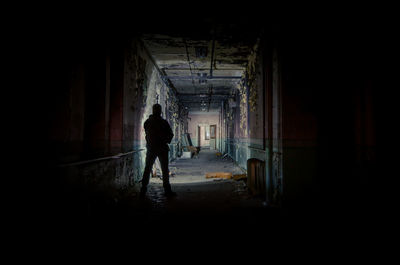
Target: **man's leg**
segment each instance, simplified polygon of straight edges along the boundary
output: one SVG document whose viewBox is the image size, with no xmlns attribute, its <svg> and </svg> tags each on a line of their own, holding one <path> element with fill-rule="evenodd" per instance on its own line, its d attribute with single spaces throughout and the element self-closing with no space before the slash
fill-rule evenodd
<svg viewBox="0 0 400 265">
<path fill-rule="evenodd" d="M 169 165 L 168 156 L 168 150 L 163 150 L 158 153 L 158 156 L 161 166 L 163 178 L 163 184 L 164 190 L 167 195 L 174 195 L 174 194 L 171 189 L 171 186 L 169 180 L 169 170 L 168 163 Z"/>
<path fill-rule="evenodd" d="M 148 149 L 146 155 L 146 163 L 143 175 L 142 181 L 141 194 L 142 196 L 146 193 L 148 184 L 149 184 L 150 173 L 154 162 L 156 158 L 156 154 L 152 151 Z"/>
</svg>

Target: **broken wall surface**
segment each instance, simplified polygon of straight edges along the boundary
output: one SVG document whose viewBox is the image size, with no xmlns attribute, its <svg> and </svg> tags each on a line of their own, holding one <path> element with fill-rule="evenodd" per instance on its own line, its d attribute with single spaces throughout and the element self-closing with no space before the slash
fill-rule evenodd
<svg viewBox="0 0 400 265">
<path fill-rule="evenodd" d="M 280 205 L 283 201 L 286 205 L 297 200 L 302 197 L 311 196 L 315 189 L 317 125 L 316 115 L 310 95 L 312 91 L 303 81 L 295 78 L 290 71 L 294 71 L 289 51 L 283 50 L 275 39 L 279 37 L 272 35 L 267 35 L 255 45 L 249 59 L 248 64 L 234 96 L 233 100 L 227 101 L 224 107 L 224 116 L 226 123 L 227 146 L 226 151 L 243 169 L 247 170 L 247 160 L 252 159 L 257 159 L 265 163 L 266 200 L 270 203 Z M 287 52 L 285 58 L 280 55 Z"/>
<path fill-rule="evenodd" d="M 144 79 L 143 86 L 144 96 L 142 104 L 142 115 L 140 118 L 140 126 L 138 131 L 139 139 L 137 143 L 141 149 L 145 149 L 146 146 L 145 133 L 143 125 L 152 113 L 152 107 L 155 103 L 162 105 L 162 117 L 167 120 L 174 134 L 174 136 L 169 146 L 170 148 L 169 159 L 173 160 L 178 156 L 179 148 L 178 148 L 180 136 L 184 128 L 183 121 L 180 116 L 180 108 L 179 103 L 175 89 L 171 86 L 166 84 L 161 75 L 163 75 L 155 64 L 151 56 L 141 42 L 140 45 L 139 55 L 147 64 L 144 74 L 145 78 Z M 141 159 L 143 165 L 144 165 L 145 151 Z"/>
<path fill-rule="evenodd" d="M 248 119 L 247 115 L 248 111 L 247 98 L 247 90 L 246 86 L 242 86 L 241 90 L 235 89 L 233 100 L 229 100 L 225 108 L 227 120 L 227 124 L 226 141 L 227 153 L 245 170 L 247 166 L 248 152 L 248 145 L 249 141 L 248 136 L 248 130 L 247 123 Z"/>
<path fill-rule="evenodd" d="M 59 70 L 53 77 L 54 86 L 50 93 L 48 125 L 47 131 L 49 141 L 46 146 L 50 155 L 48 165 L 57 187 L 63 190 L 62 194 L 66 196 L 65 200 L 71 196 L 85 200 L 97 194 L 113 194 L 115 190 L 127 189 L 134 186 L 141 180 L 146 152 L 143 124 L 151 112 L 153 104 L 158 102 L 162 105 L 164 115 L 170 123 L 175 135 L 179 137 L 182 121 L 178 119 L 178 104 L 175 92 L 166 86 L 149 55 L 138 38 L 120 38 L 104 41 L 101 35 L 81 40 L 85 43 L 74 43 L 72 37 L 68 52 L 60 55 L 60 59 L 52 65 Z M 170 160 L 177 156 L 177 137 L 174 137 L 171 147 Z"/>
<path fill-rule="evenodd" d="M 256 158 L 265 161 L 265 152 L 264 129 L 265 118 L 264 107 L 264 93 L 263 56 L 259 50 L 260 42 L 258 41 L 254 46 L 248 59 L 247 67 L 244 72 L 230 100 L 226 101 L 224 107 L 224 131 L 227 139 L 222 139 L 226 151 L 243 169 L 247 169 L 247 160 L 251 158 Z"/>
</svg>

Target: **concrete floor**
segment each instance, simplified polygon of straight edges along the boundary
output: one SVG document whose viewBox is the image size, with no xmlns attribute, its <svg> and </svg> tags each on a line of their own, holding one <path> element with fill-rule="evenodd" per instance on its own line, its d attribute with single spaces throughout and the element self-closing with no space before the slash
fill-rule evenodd
<svg viewBox="0 0 400 265">
<path fill-rule="evenodd" d="M 230 172 L 234 174 L 243 174 L 242 170 L 229 158 L 218 157 L 215 150 L 201 150 L 198 158 L 186 159 L 180 159 L 170 164 L 171 168 L 175 174 L 171 179 L 172 188 L 178 195 L 173 198 L 166 198 L 163 193 L 162 181 L 158 178 L 152 178 L 148 188 L 146 198 L 140 199 L 135 193 L 130 199 L 120 203 L 118 213 L 146 227 L 154 228 L 159 224 L 166 224 L 170 227 L 174 227 L 180 231 L 185 227 L 191 230 L 194 226 L 197 229 L 217 227 L 222 226 L 239 227 L 263 222 L 272 215 L 276 216 L 276 209 L 267 209 L 264 204 L 263 198 L 257 198 L 249 195 L 245 182 L 241 180 L 237 181 L 232 179 L 205 179 L 206 172 Z"/>
<path fill-rule="evenodd" d="M 306 238 L 316 231 L 323 231 L 327 228 L 332 232 L 338 232 L 338 223 L 330 214 L 328 219 L 317 211 L 301 211 L 294 213 L 288 213 L 287 210 L 265 206 L 264 199 L 249 195 L 245 182 L 225 179 L 206 179 L 205 175 L 207 172 L 220 171 L 230 172 L 234 174 L 242 174 L 242 170 L 231 160 L 216 156 L 216 151 L 210 150 L 202 150 L 199 154 L 199 158 L 182 159 L 169 163 L 175 174 L 171 179 L 172 188 L 178 195 L 173 198 L 165 198 L 162 183 L 159 178 L 152 178 L 145 199 L 140 199 L 137 194 L 133 194 L 129 198 L 118 203 L 117 211 L 112 214 L 111 224 L 118 220 L 118 227 L 132 227 L 134 238 L 139 238 L 148 244 L 154 245 L 156 239 L 162 239 L 171 238 L 179 241 L 181 246 L 188 242 L 196 244 L 203 241 L 211 246 L 228 247 L 230 251 L 234 248 L 261 246 L 261 241 L 269 240 L 273 241 L 286 235 L 292 236 L 300 232 L 299 240 Z M 335 220 L 335 227 L 331 224 Z M 128 230 L 124 229 L 123 234 Z"/>
<path fill-rule="evenodd" d="M 171 184 L 186 183 L 191 183 L 215 181 L 215 179 L 206 179 L 206 173 L 213 172 L 226 172 L 234 174 L 242 174 L 246 173 L 234 163 L 234 161 L 227 156 L 223 157 L 217 157 L 217 150 L 204 149 L 199 152 L 198 156 L 190 159 L 178 159 L 170 163 L 170 171 L 174 174 L 170 179 Z M 152 178 L 150 183 L 162 183 L 161 178 Z"/>
<path fill-rule="evenodd" d="M 140 199 L 137 192 L 133 192 L 116 203 L 109 206 L 102 204 L 97 210 L 93 208 L 88 219 L 82 224 L 81 219 L 78 220 L 78 229 L 73 226 L 74 222 L 68 219 L 65 225 L 58 225 L 57 229 L 62 229 L 74 227 L 75 231 L 81 231 L 86 234 L 90 231 L 97 236 L 107 234 L 117 238 L 122 239 L 139 246 L 140 251 L 150 251 L 152 255 L 157 255 L 155 250 L 170 249 L 176 253 L 181 253 L 183 247 L 187 250 L 203 254 L 202 248 L 211 251 L 217 249 L 221 253 L 235 255 L 237 248 L 241 251 L 240 255 L 253 251 L 267 242 L 273 243 L 290 238 L 285 244 L 292 242 L 296 247 L 300 246 L 313 235 L 317 236 L 314 242 L 320 242 L 325 239 L 327 234 L 331 236 L 343 235 L 345 229 L 350 227 L 354 235 L 359 235 L 352 224 L 360 220 L 352 221 L 349 215 L 337 215 L 333 213 L 328 216 L 324 216 L 318 211 L 299 212 L 289 214 L 284 210 L 265 206 L 263 198 L 254 197 L 249 195 L 244 181 L 217 179 L 205 179 L 205 172 L 222 171 L 236 173 L 242 172 L 231 160 L 217 157 L 215 151 L 202 150 L 198 159 L 177 160 L 170 164 L 175 170 L 175 177 L 171 178 L 172 188 L 177 192 L 177 196 L 173 198 L 165 198 L 162 183 L 157 177 L 152 179 L 145 199 Z M 169 245 L 169 238 L 175 243 Z M 266 249 L 260 249 L 261 253 Z"/>
<path fill-rule="evenodd" d="M 152 178 L 150 182 L 147 195 L 145 199 L 135 201 L 135 205 L 142 209 L 146 209 L 147 215 L 150 211 L 150 218 L 153 217 L 157 218 L 159 213 L 191 215 L 197 216 L 202 215 L 215 215 L 219 216 L 234 213 L 235 210 L 249 208 L 263 208 L 263 200 L 259 198 L 250 197 L 248 193 L 246 183 L 242 180 L 238 181 L 231 179 L 206 178 L 206 173 L 211 172 L 229 172 L 233 174 L 244 174 L 243 170 L 238 167 L 229 157 L 218 157 L 215 150 L 203 150 L 199 153 L 198 158 L 186 159 L 180 159 L 170 163 L 171 171 L 175 174 L 170 179 L 173 191 L 177 192 L 177 197 L 171 198 L 167 198 L 163 195 L 162 180 L 159 178 Z"/>
</svg>

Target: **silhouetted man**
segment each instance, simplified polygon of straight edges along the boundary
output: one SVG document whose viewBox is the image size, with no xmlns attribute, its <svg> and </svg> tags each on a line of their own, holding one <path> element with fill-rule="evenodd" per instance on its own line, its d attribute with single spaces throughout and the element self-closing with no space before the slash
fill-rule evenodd
<svg viewBox="0 0 400 265">
<path fill-rule="evenodd" d="M 174 135 L 172 131 L 170 126 L 166 120 L 161 117 L 161 105 L 157 104 L 153 104 L 153 114 L 144 122 L 144 127 L 146 134 L 147 149 L 145 170 L 144 171 L 142 181 L 142 186 L 140 195 L 142 198 L 146 194 L 150 176 L 150 172 L 155 161 L 158 156 L 160 162 L 162 171 L 163 179 L 163 184 L 165 195 L 169 197 L 177 194 L 171 191 L 171 186 L 169 180 L 168 156 L 169 148 L 168 144 L 170 143 Z"/>
</svg>

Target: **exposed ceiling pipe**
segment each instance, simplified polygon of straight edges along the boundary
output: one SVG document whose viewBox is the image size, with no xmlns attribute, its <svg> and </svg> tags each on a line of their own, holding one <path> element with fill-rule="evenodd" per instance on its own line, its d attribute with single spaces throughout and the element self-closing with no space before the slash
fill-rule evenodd
<svg viewBox="0 0 400 265">
<path fill-rule="evenodd" d="M 212 83 L 209 88 L 209 95 L 208 110 L 207 110 L 209 113 L 211 103 L 212 95 L 212 91 L 213 93 L 212 89 L 213 89 Z"/>
<path fill-rule="evenodd" d="M 210 77 L 194 76 L 181 76 L 175 75 L 177 76 L 167 76 L 169 79 L 174 80 L 179 80 L 196 79 L 204 79 L 208 80 L 215 79 L 240 79 L 243 77 L 241 76 L 215 76 L 211 78 Z"/>
<path fill-rule="evenodd" d="M 190 93 L 182 93 L 178 96 L 183 97 L 188 97 L 193 96 L 198 97 L 201 96 L 199 97 L 204 97 L 208 96 L 206 94 Z M 212 95 L 216 96 L 220 96 L 227 97 L 231 95 L 230 93 L 217 93 Z"/>
<path fill-rule="evenodd" d="M 213 61 L 214 59 L 215 43 L 216 30 L 215 25 L 213 31 L 212 49 L 211 54 L 210 71 L 210 77 L 212 80 L 213 76 Z M 212 83 L 209 88 L 209 95 L 208 110 L 207 110 L 209 113 L 212 97 L 212 90 L 213 88 Z"/>
<path fill-rule="evenodd" d="M 184 37 L 183 39 L 185 46 L 187 58 L 188 63 L 191 75 L 192 83 L 192 84 L 195 90 L 193 75 L 193 74 L 190 61 L 189 53 L 186 40 Z"/>
<path fill-rule="evenodd" d="M 214 58 L 215 42 L 215 30 L 213 34 L 212 47 L 211 55 L 210 70 L 210 78 L 214 77 L 213 76 L 213 62 Z"/>
</svg>

